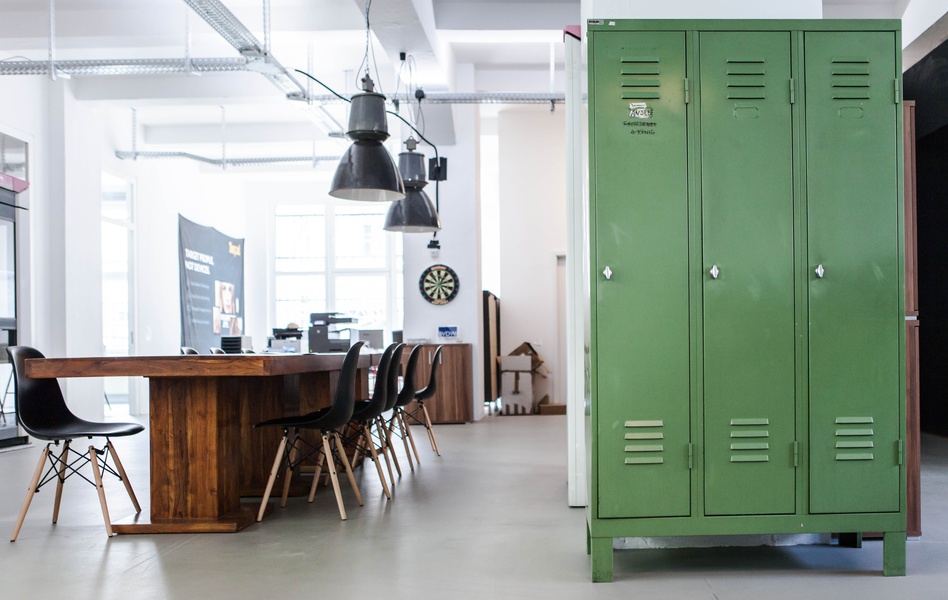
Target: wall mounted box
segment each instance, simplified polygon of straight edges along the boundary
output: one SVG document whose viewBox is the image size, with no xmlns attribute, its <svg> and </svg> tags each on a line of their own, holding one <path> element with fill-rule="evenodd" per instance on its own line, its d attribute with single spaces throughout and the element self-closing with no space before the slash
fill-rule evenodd
<svg viewBox="0 0 948 600">
<path fill-rule="evenodd" d="M 884 532 L 884 574 L 905 574 L 905 411 L 900 26 L 898 21 L 589 21 L 591 296 L 588 543 L 594 581 L 611 581 L 614 536 Z"/>
</svg>

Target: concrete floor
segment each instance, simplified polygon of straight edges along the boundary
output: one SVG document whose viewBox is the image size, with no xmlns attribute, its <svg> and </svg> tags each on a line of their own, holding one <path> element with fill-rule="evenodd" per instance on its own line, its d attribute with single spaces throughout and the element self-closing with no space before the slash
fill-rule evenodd
<svg viewBox="0 0 948 600">
<path fill-rule="evenodd" d="M 923 537 L 909 542 L 907 578 L 881 577 L 882 542 L 867 541 L 862 549 L 816 546 L 617 550 L 614 583 L 589 584 L 589 561 L 585 552 L 584 511 L 566 507 L 566 417 L 489 417 L 476 424 L 436 427 L 443 457 L 436 457 L 417 428 L 423 461 L 414 474 L 407 472 L 396 485 L 394 502 L 385 501 L 373 471 L 357 474 L 366 504 L 360 509 L 344 486 L 349 521 L 340 522 L 330 490 L 322 487 L 313 506 L 299 499 L 239 534 L 124 536 L 106 539 L 94 488 L 74 480 L 67 485 L 58 526 L 49 524 L 54 489 L 46 488 L 36 497 L 17 543 L 0 542 L 0 598 L 60 597 L 108 599 L 224 598 L 233 599 L 276 597 L 458 599 L 544 599 L 623 598 L 729 600 L 848 598 L 871 599 L 948 598 L 948 439 L 923 436 Z M 41 447 L 0 453 L 0 534 L 9 535 Z M 147 500 L 147 437 L 142 435 L 117 442 L 124 462 L 142 500 Z M 118 481 L 106 483 L 113 519 L 130 515 L 132 508 Z"/>
</svg>

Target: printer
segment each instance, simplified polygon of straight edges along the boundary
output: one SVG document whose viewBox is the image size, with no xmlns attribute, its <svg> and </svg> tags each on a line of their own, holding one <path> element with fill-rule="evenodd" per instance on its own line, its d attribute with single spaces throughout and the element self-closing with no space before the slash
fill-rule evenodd
<svg viewBox="0 0 948 600">
<path fill-rule="evenodd" d="M 310 352 L 346 352 L 351 345 L 352 341 L 359 339 L 358 330 L 348 327 L 339 329 L 338 324 L 354 323 L 358 320 L 351 317 L 341 316 L 338 312 L 310 313 L 309 346 Z"/>
</svg>

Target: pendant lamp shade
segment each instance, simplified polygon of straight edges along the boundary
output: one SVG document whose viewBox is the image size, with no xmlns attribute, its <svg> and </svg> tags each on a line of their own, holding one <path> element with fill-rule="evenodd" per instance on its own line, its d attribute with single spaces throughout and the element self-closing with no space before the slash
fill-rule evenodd
<svg viewBox="0 0 948 600">
<path fill-rule="evenodd" d="M 393 202 L 387 214 L 383 228 L 388 231 L 394 231 L 408 233 L 418 233 L 435 232 L 441 230 L 441 223 L 435 207 L 423 189 L 427 185 L 424 155 L 414 151 L 415 141 L 411 138 L 405 143 L 410 150 L 399 154 L 399 169 L 406 191 L 405 199 Z"/>
<path fill-rule="evenodd" d="M 364 81 L 366 92 L 352 96 L 347 135 L 353 142 L 340 161 L 333 178 L 329 194 L 334 197 L 360 201 L 391 201 L 404 198 L 405 190 L 399 173 L 391 156 L 382 143 L 389 137 L 384 103 L 385 97 L 372 91 L 372 81 L 367 77 Z"/>
<path fill-rule="evenodd" d="M 420 233 L 435 232 L 441 229 L 440 219 L 431 200 L 421 188 L 406 188 L 406 197 L 401 200 L 394 201 L 391 205 L 387 214 L 383 228 L 388 231 L 392 231 L 408 233 Z"/>
<path fill-rule="evenodd" d="M 390 154 L 381 142 L 372 140 L 355 140 L 341 158 L 334 175 L 329 193 L 332 197 L 361 201 L 388 201 L 399 200 L 405 196 L 403 183 Z"/>
</svg>

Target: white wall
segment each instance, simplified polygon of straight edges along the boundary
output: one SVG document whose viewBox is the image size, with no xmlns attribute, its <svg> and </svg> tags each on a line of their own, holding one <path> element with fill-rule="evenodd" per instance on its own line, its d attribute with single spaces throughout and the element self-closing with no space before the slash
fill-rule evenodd
<svg viewBox="0 0 948 600">
<path fill-rule="evenodd" d="M 439 146 L 439 154 L 448 158 L 448 179 L 440 185 L 440 216 L 443 230 L 437 235 L 442 247 L 438 256 L 433 258 L 426 247 L 431 237 L 423 234 L 404 234 L 404 274 L 405 298 L 404 339 L 429 339 L 436 342 L 438 325 L 457 325 L 463 342 L 473 344 L 473 379 L 474 385 L 473 414 L 476 421 L 483 416 L 482 295 L 479 242 L 478 145 L 478 110 L 476 105 L 454 105 L 456 146 Z M 432 264 L 446 264 L 456 272 L 460 281 L 459 295 L 450 304 L 438 306 L 426 302 L 418 291 L 418 281 L 422 271 Z M 459 91 L 471 91 L 473 87 L 474 68 L 470 65 L 459 65 L 456 70 Z M 434 184 L 430 183 L 425 190 L 434 201 Z M 423 146 L 419 148 L 427 153 L 431 150 Z"/>
<path fill-rule="evenodd" d="M 49 356 L 93 356 L 102 354 L 101 277 L 101 173 L 103 169 L 133 181 L 136 185 L 138 338 L 139 355 L 175 354 L 180 350 L 180 332 L 177 213 L 191 220 L 214 227 L 231 236 L 247 238 L 245 281 L 266 281 L 265 219 L 258 219 L 245 203 L 243 180 L 236 174 L 201 168 L 188 161 L 120 161 L 113 156 L 116 149 L 130 146 L 130 113 L 120 109 L 111 110 L 75 100 L 69 80 L 50 81 L 40 77 L 7 77 L 0 79 L 0 129 L 31 143 L 30 188 L 24 196 L 28 198 L 30 232 L 18 232 L 30 242 L 28 256 L 20 255 L 20 266 L 31 269 L 27 289 L 20 289 L 21 321 L 20 343 L 33 345 Z M 72 410 L 87 419 L 103 418 L 102 380 L 79 378 L 60 382 Z M 263 339 L 266 325 L 265 290 L 249 287 L 245 294 L 247 320 L 253 333 Z M 146 380 L 139 379 L 136 384 L 143 400 L 139 410 L 147 411 Z M 248 214 L 258 226 L 248 228 Z"/>
<path fill-rule="evenodd" d="M 755 0 L 727 0 L 712 2 L 705 0 L 665 0 L 661 2 L 646 2 L 642 0 L 582 0 L 581 7 L 584 23 L 587 18 L 638 19 L 791 19 L 822 18 L 822 0 L 804 0 L 778 2 Z"/>
<path fill-rule="evenodd" d="M 501 354 L 505 355 L 524 342 L 532 343 L 554 374 L 549 377 L 536 379 L 538 398 L 548 393 L 554 402 L 565 402 L 564 390 L 554 390 L 553 381 L 566 362 L 558 355 L 557 340 L 558 325 L 557 317 L 556 255 L 566 252 L 566 175 L 563 168 L 565 161 L 565 111 L 560 107 L 551 112 L 548 106 L 529 106 L 502 110 L 498 116 L 500 179 L 500 199 L 501 309 Z"/>
<path fill-rule="evenodd" d="M 928 30 L 931 26 L 948 13 L 948 4 L 943 0 L 911 0 L 902 16 L 902 26 L 903 30 L 902 37 L 903 47 L 907 46 Z"/>
</svg>

